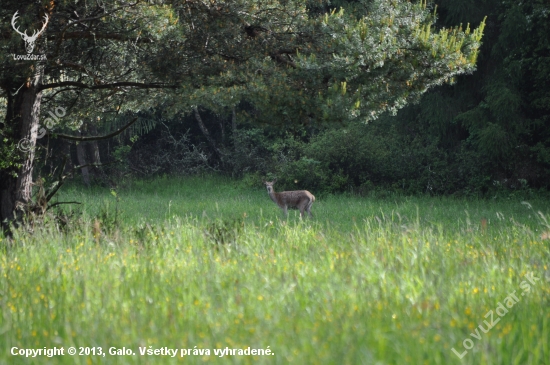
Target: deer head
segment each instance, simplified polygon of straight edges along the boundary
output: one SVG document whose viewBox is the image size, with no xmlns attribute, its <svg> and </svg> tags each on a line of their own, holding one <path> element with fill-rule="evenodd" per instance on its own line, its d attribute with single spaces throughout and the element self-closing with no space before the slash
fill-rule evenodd
<svg viewBox="0 0 550 365">
<path fill-rule="evenodd" d="M 44 18 L 45 18 L 43 25 L 41 30 L 37 33 L 36 29 L 33 33 L 31 37 L 26 34 L 26 29 L 24 33 L 19 31 L 18 27 L 16 27 L 16 23 L 18 11 L 17 10 L 12 19 L 12 23 L 11 21 L 12 26 L 17 33 L 21 35 L 25 43 L 25 47 L 28 54 L 32 53 L 35 45 L 35 42 L 38 36 L 43 33 L 48 23 L 49 19 L 47 13 Z"/>
<path fill-rule="evenodd" d="M 273 181 L 269 182 L 268 182 L 264 180 L 262 181 L 263 183 L 266 187 L 269 193 L 273 192 L 273 186 L 277 180 L 276 177 Z"/>
</svg>

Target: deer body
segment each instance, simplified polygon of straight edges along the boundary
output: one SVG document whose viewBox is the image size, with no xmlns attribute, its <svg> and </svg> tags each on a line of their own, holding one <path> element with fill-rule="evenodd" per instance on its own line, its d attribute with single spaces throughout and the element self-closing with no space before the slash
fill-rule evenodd
<svg viewBox="0 0 550 365">
<path fill-rule="evenodd" d="M 311 209 L 312 205 L 315 200 L 315 196 L 306 190 L 275 192 L 272 185 L 277 181 L 275 180 L 271 182 L 263 182 L 266 186 L 269 195 L 273 202 L 275 202 L 283 211 L 285 216 L 289 215 L 287 209 L 296 209 L 300 211 L 300 217 L 303 217 L 305 211 L 312 217 Z"/>
</svg>

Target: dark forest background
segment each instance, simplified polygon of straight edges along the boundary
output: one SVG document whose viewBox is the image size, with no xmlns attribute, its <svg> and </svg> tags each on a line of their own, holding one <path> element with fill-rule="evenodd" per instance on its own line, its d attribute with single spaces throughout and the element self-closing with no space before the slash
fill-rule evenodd
<svg viewBox="0 0 550 365">
<path fill-rule="evenodd" d="M 362 194 L 395 192 L 404 194 L 465 195 L 485 196 L 503 192 L 548 190 L 550 178 L 550 7 L 549 1 L 535 0 L 525 2 L 488 0 L 468 1 L 438 0 L 438 27 L 469 23 L 478 24 L 487 15 L 487 24 L 476 71 L 471 75 L 457 77 L 456 84 L 438 87 L 427 93 L 418 104 L 408 106 L 395 116 L 385 115 L 369 124 L 336 122 L 326 126 L 305 121 L 300 125 L 285 127 L 258 124 L 254 109 L 245 103 L 220 115 L 201 107 L 197 113 L 164 118 L 161 110 L 142 111 L 138 123 L 115 139 L 77 144 L 73 142 L 44 138 L 38 141 L 42 145 L 41 174 L 48 175 L 59 164 L 58 157 L 49 154 L 53 147 L 70 151 L 73 166 L 89 165 L 72 173 L 86 185 L 101 184 L 113 187 L 130 178 L 164 175 L 184 175 L 212 172 L 233 176 L 252 186 L 259 185 L 262 178 L 278 177 L 280 189 L 307 188 L 318 193 L 351 192 Z M 81 131 L 92 135 L 114 130 L 118 125 L 104 125 L 101 130 Z"/>
</svg>

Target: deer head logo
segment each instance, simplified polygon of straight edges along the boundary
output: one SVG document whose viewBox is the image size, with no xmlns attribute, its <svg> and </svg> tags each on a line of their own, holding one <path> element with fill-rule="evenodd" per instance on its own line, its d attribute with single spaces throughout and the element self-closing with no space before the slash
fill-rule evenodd
<svg viewBox="0 0 550 365">
<path fill-rule="evenodd" d="M 36 29 L 31 36 L 27 36 L 26 29 L 24 33 L 19 31 L 18 27 L 16 27 L 16 23 L 18 11 L 17 10 L 12 19 L 12 23 L 11 21 L 12 26 L 17 33 L 21 35 L 25 43 L 25 47 L 28 54 L 32 53 L 35 45 L 35 42 L 39 35 L 42 34 L 48 24 L 49 18 L 47 14 L 44 16 L 45 20 L 41 30 L 37 33 Z"/>
</svg>

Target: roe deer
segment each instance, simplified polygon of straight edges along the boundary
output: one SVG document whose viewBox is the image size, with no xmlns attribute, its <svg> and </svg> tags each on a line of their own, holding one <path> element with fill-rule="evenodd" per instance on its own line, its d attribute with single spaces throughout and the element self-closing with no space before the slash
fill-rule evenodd
<svg viewBox="0 0 550 365">
<path fill-rule="evenodd" d="M 306 190 L 288 191 L 280 192 L 278 193 L 274 191 L 273 186 L 276 181 L 276 179 L 271 182 L 264 181 L 266 188 L 271 199 L 283 210 L 285 217 L 288 215 L 287 209 L 299 209 L 301 219 L 305 210 L 312 218 L 313 216 L 310 210 L 315 198 L 313 194 Z"/>
</svg>

